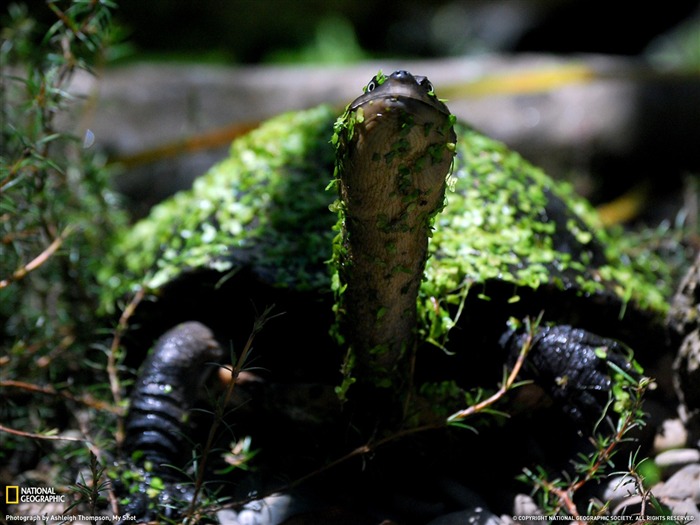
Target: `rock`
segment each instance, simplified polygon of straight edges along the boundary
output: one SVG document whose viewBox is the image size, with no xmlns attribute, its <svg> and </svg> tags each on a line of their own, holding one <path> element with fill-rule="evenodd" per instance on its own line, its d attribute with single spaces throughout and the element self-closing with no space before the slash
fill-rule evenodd
<svg viewBox="0 0 700 525">
<path fill-rule="evenodd" d="M 303 514 L 295 516 L 284 522 L 280 525 L 326 525 L 330 524 L 337 525 L 401 525 L 390 519 L 381 520 L 362 514 L 359 514 L 347 508 L 338 508 L 332 507 L 326 509 Z"/>
<path fill-rule="evenodd" d="M 685 415 L 687 419 L 700 410 L 700 304 L 698 300 L 700 296 L 700 257 L 699 255 L 684 277 L 671 303 L 671 308 L 668 315 L 668 320 L 671 327 L 681 334 L 686 334 L 680 345 L 678 355 L 673 367 L 675 372 L 676 390 L 681 402 L 682 415 Z"/>
<path fill-rule="evenodd" d="M 673 516 L 689 516 L 700 517 L 697 506 L 700 501 L 700 464 L 690 464 L 682 468 L 666 481 L 658 484 L 652 488 L 651 495 L 671 510 Z M 604 499 L 609 502 L 615 516 L 630 515 L 640 512 L 645 508 L 649 511 L 651 503 L 648 499 L 645 506 L 643 505 L 642 497 L 637 493 L 633 478 L 629 476 L 619 476 L 610 481 L 604 495 Z M 691 455 L 684 451 L 689 449 L 685 449 L 682 454 Z M 666 461 L 662 457 L 662 462 Z"/>
<path fill-rule="evenodd" d="M 218 512 L 217 517 L 221 525 L 278 525 L 282 523 L 300 510 L 300 506 L 290 494 L 275 494 L 264 498 L 247 503 L 241 510 L 237 512 L 227 509 Z"/>
<path fill-rule="evenodd" d="M 493 514 L 484 507 L 477 507 L 473 509 L 454 512 L 437 518 L 429 522 L 427 525 L 504 525 L 500 518 Z"/>
<path fill-rule="evenodd" d="M 700 464 L 691 464 L 684 467 L 674 474 L 659 487 L 654 489 L 653 492 L 656 497 L 663 501 L 691 499 L 694 503 L 700 503 Z"/>
<path fill-rule="evenodd" d="M 627 475 L 622 475 L 610 479 L 602 497 L 603 501 L 610 502 L 610 506 L 614 508 L 631 497 L 635 496 L 637 491 L 633 476 Z"/>
<path fill-rule="evenodd" d="M 638 495 L 633 495 L 621 501 L 617 506 L 612 508 L 612 516 L 628 516 L 639 515 L 644 507 L 642 497 Z"/>
<path fill-rule="evenodd" d="M 700 329 L 697 328 L 688 334 L 681 345 L 674 367 L 677 373 L 678 381 L 677 388 L 687 410 L 691 412 L 700 410 Z"/>
<path fill-rule="evenodd" d="M 657 455 L 654 462 L 662 469 L 667 470 L 675 470 L 685 465 L 700 462 L 700 450 L 689 448 L 684 448 L 680 449 L 674 449 L 665 451 Z"/>
<path fill-rule="evenodd" d="M 700 511 L 696 503 L 689 499 L 685 499 L 680 501 L 670 501 L 667 503 L 670 509 L 673 516 L 685 516 L 689 517 L 700 518 Z"/>
<path fill-rule="evenodd" d="M 526 494 L 517 494 L 514 499 L 513 508 L 513 516 L 538 516 L 543 515 L 541 510 L 532 497 Z M 521 522 L 516 520 L 515 523 L 519 523 Z"/>
<path fill-rule="evenodd" d="M 654 438 L 654 451 L 657 453 L 672 449 L 677 449 L 685 446 L 687 441 L 688 435 L 685 427 L 682 421 L 678 418 L 663 420 L 660 430 Z"/>
</svg>

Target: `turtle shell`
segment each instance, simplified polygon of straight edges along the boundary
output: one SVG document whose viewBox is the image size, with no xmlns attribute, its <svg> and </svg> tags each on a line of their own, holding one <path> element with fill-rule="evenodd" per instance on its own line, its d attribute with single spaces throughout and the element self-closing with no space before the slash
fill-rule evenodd
<svg viewBox="0 0 700 525">
<path fill-rule="evenodd" d="M 124 234 L 102 276 L 107 305 L 144 286 L 152 299 L 138 309 L 160 317 L 166 326 L 192 317 L 228 329 L 251 309 L 251 300 L 259 311 L 273 302 L 291 314 L 287 328 L 311 344 L 338 345 L 326 336 L 332 322 L 333 273 L 328 264 L 337 232 L 333 203 L 338 196 L 328 187 L 333 177 L 334 149 L 330 142 L 336 115 L 330 107 L 323 106 L 310 110 L 285 114 L 270 120 L 233 143 L 230 156 L 194 182 L 193 189 L 178 194 L 153 208 L 152 213 Z M 648 337 L 636 337 L 652 324 L 660 325 L 668 298 L 663 263 L 627 238 L 605 232 L 589 203 L 577 197 L 568 185 L 557 183 L 508 148 L 462 124 L 457 124 L 457 154 L 449 180 L 445 208 L 435 219 L 430 252 L 418 304 L 422 339 L 445 350 L 455 339 L 471 345 L 492 321 L 496 330 L 502 330 L 507 317 L 544 314 L 547 321 L 577 323 L 602 335 L 650 343 Z M 247 335 L 250 314 L 241 330 Z M 152 328 L 155 337 L 164 327 Z"/>
</svg>

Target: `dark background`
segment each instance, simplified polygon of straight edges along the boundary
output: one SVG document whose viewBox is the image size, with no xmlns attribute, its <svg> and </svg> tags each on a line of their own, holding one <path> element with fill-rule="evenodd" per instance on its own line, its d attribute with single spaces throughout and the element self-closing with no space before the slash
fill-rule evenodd
<svg viewBox="0 0 700 525">
<path fill-rule="evenodd" d="M 654 39 L 693 15 L 698 16 L 699 0 L 635 2 L 619 0 L 285 0 L 118 0 L 117 18 L 127 30 L 127 37 L 136 56 L 158 55 L 171 58 L 196 58 L 243 64 L 286 61 L 339 61 L 382 56 L 417 57 L 441 57 L 484 52 L 503 52 L 596 53 L 634 55 L 643 52 Z M 40 18 L 42 10 L 50 21 L 52 16 L 42 0 L 33 0 L 28 3 Z M 325 47 L 326 54 L 307 51 Z"/>
<path fill-rule="evenodd" d="M 120 2 L 120 18 L 132 29 L 131 40 L 143 51 L 192 53 L 216 51 L 233 62 L 255 63 L 280 57 L 283 51 L 303 48 L 313 42 L 323 24 L 346 23 L 353 29 L 360 48 L 372 56 L 390 55 L 431 57 L 470 53 L 483 50 L 512 52 L 541 51 L 557 53 L 588 52 L 634 55 L 642 52 L 651 40 L 691 15 L 700 5 L 697 0 L 675 0 L 668 2 L 591 1 L 573 0 L 332 0 L 222 1 L 127 0 Z"/>
</svg>

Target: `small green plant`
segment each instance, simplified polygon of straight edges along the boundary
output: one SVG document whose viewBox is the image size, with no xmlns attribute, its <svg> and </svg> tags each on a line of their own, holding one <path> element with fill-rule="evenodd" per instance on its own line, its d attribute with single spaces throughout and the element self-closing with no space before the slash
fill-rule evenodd
<svg viewBox="0 0 700 525">
<path fill-rule="evenodd" d="M 73 488 L 92 509 L 101 491 L 98 436 L 92 434 L 94 428 L 109 428 L 115 410 L 105 381 L 100 381 L 100 370 L 104 370 L 105 352 L 94 347 L 101 325 L 96 316 L 98 287 L 94 277 L 111 238 L 124 222 L 110 190 L 103 161 L 89 147 L 93 138 L 89 130 L 81 129 L 76 119 L 85 103 L 72 94 L 69 85 L 76 71 L 93 72 L 110 59 L 110 46 L 119 37 L 112 24 L 113 3 L 105 0 L 47 1 L 43 13 L 12 3 L 2 16 L 0 111 L 2 146 L 0 153 L 0 389 L 4 401 L 0 405 L 0 463 L 12 466 L 11 477 L 35 466 L 28 461 L 33 452 L 56 455 L 55 465 L 65 465 L 64 455 L 80 456 L 76 462 L 92 473 L 94 484 L 79 482 Z M 59 452 L 48 445 L 56 440 L 67 443 Z M 65 437 L 65 431 L 77 429 L 82 437 Z M 59 472 L 61 479 L 75 480 L 75 473 Z M 72 418 L 69 414 L 89 415 L 85 418 Z"/>
<path fill-rule="evenodd" d="M 77 497 L 76 502 L 66 509 L 67 512 L 74 508 L 79 509 L 87 509 L 89 515 L 94 516 L 99 515 L 103 508 L 107 508 L 107 501 L 103 494 L 109 494 L 108 487 L 109 482 L 105 475 L 105 469 L 100 463 L 97 457 L 91 453 L 89 460 L 89 477 L 81 473 L 78 480 L 74 483 L 73 488 L 74 493 Z"/>
<path fill-rule="evenodd" d="M 538 467 L 533 470 L 526 468 L 519 479 L 533 487 L 533 494 L 539 497 L 540 507 L 546 516 L 568 516 L 574 522 L 584 514 L 588 516 L 604 516 L 615 522 L 607 503 L 591 501 L 583 514 L 577 506 L 577 499 L 585 485 L 606 479 L 611 473 L 614 466 L 613 457 L 622 449 L 624 444 L 634 441 L 629 435 L 634 429 L 645 425 L 645 414 L 642 407 L 643 396 L 653 383 L 648 377 L 636 376 L 610 363 L 613 387 L 606 410 L 597 424 L 590 438 L 593 451 L 588 454 L 581 453 L 573 462 L 573 473 L 554 478 L 545 468 Z M 651 503 L 643 509 L 645 514 L 652 515 L 649 509 L 653 507 L 656 513 L 662 511 L 644 488 L 639 466 L 645 459 L 637 461 L 635 453 L 630 458 L 626 474 L 634 482 L 637 493 L 643 495 L 645 502 Z M 639 374 L 642 370 L 635 370 L 634 374 Z"/>
<path fill-rule="evenodd" d="M 231 361 L 234 365 L 226 369 L 230 376 L 227 387 L 219 399 L 214 402 L 214 417 L 200 454 L 195 458 L 196 476 L 194 482 L 194 494 L 186 514 L 188 522 L 196 522 L 195 517 L 202 511 L 198 507 L 207 506 L 202 504 L 206 502 L 198 501 L 198 497 L 203 493 L 206 481 L 205 476 L 207 465 L 207 459 L 214 450 L 214 444 L 220 437 L 221 431 L 227 429 L 225 419 L 230 407 L 238 376 L 245 368 L 252 350 L 255 338 L 269 320 L 277 316 L 272 313 L 274 305 L 265 309 L 255 320 L 253 328 L 244 347 L 236 358 L 232 352 Z M 245 469 L 249 460 L 255 455 L 255 451 L 250 451 L 250 441 L 245 439 L 232 445 L 231 451 L 224 455 L 225 460 L 231 465 L 231 469 Z"/>
<path fill-rule="evenodd" d="M 248 436 L 234 436 L 232 429 L 227 422 L 239 374 L 246 368 L 256 335 L 260 332 L 268 321 L 276 317 L 272 306 L 267 308 L 256 317 L 252 330 L 244 346 L 236 353 L 232 348 L 229 362 L 234 364 L 219 368 L 219 376 L 227 381 L 224 389 L 216 388 L 209 392 L 208 405 L 211 409 L 193 408 L 191 412 L 199 412 L 207 417 L 206 436 L 201 440 L 191 440 L 191 454 L 188 462 L 175 457 L 170 458 L 171 463 L 144 460 L 147 451 L 137 450 L 128 458 L 115 463 L 107 469 L 107 477 L 113 481 L 123 511 L 146 512 L 138 518 L 157 520 L 161 523 L 198 523 L 202 520 L 209 520 L 227 498 L 219 493 L 229 485 L 218 482 L 212 488 L 207 480 L 212 470 L 218 475 L 226 475 L 235 470 L 249 470 L 249 464 L 257 452 L 252 446 L 252 439 Z M 230 442 L 229 448 L 222 448 L 220 444 Z"/>
</svg>

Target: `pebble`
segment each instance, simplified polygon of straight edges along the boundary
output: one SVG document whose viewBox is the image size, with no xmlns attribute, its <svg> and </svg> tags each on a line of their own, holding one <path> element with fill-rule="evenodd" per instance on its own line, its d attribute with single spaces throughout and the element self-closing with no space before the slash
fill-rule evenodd
<svg viewBox="0 0 700 525">
<path fill-rule="evenodd" d="M 665 468 L 678 467 L 677 471 L 664 482 L 659 483 L 652 488 L 652 493 L 660 502 L 669 507 L 673 515 L 700 517 L 697 506 L 700 502 L 700 464 L 694 462 L 700 458 L 700 453 L 694 449 L 679 449 L 665 452 L 661 454 L 661 462 L 657 456 L 656 462 Z M 610 480 L 603 496 L 604 500 L 609 501 L 615 514 L 629 514 L 639 510 L 642 503 L 640 495 L 635 493 L 635 485 L 631 476 L 619 476 Z"/>
<path fill-rule="evenodd" d="M 459 511 L 444 515 L 430 521 L 427 525 L 503 525 L 502 520 L 489 511 L 484 507 L 477 507 L 467 510 Z"/>
<path fill-rule="evenodd" d="M 610 502 L 612 508 L 616 507 L 621 503 L 635 495 L 636 491 L 634 480 L 631 475 L 624 475 L 611 478 L 603 494 L 602 499 L 607 502 Z"/>
<path fill-rule="evenodd" d="M 298 504 L 289 494 L 276 494 L 248 503 L 238 512 L 227 509 L 217 512 L 217 519 L 221 525 L 278 525 L 298 511 Z"/>
<path fill-rule="evenodd" d="M 700 511 L 696 503 L 689 499 L 678 501 L 674 501 L 664 502 L 668 505 L 672 515 L 675 516 L 691 516 L 695 518 L 700 518 Z"/>
<path fill-rule="evenodd" d="M 653 489 L 655 496 L 663 500 L 682 500 L 689 499 L 700 505 L 700 464 L 691 464 L 685 466 L 679 470 L 659 486 Z"/>
<path fill-rule="evenodd" d="M 513 506 L 513 514 L 517 516 L 536 516 L 543 515 L 541 510 L 533 498 L 527 494 L 517 494 L 514 499 Z"/>
<path fill-rule="evenodd" d="M 662 469 L 670 469 L 679 468 L 686 465 L 699 462 L 700 460 L 700 450 L 692 448 L 683 448 L 679 449 L 673 449 L 665 451 L 657 455 L 654 462 Z"/>
<path fill-rule="evenodd" d="M 680 448 L 685 446 L 688 438 L 688 434 L 684 424 L 678 417 L 672 419 L 668 419 L 663 422 L 659 431 L 654 438 L 654 452 L 659 453 L 672 449 Z"/>
</svg>

